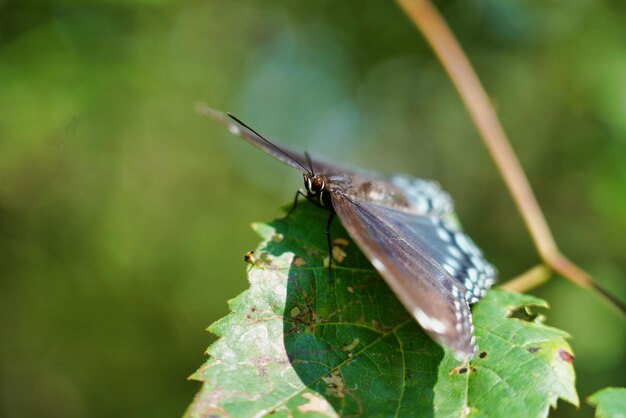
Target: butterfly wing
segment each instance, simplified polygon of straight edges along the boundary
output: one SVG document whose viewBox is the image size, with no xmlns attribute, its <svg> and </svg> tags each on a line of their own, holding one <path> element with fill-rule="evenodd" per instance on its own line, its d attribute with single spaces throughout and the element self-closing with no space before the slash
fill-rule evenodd
<svg viewBox="0 0 626 418">
<path fill-rule="evenodd" d="M 269 141 L 239 121 L 220 111 L 208 107 L 204 105 L 198 105 L 198 111 L 202 114 L 209 116 L 227 127 L 230 132 L 242 138 L 253 145 L 259 148 L 268 154 L 288 165 L 304 173 L 309 171 L 310 168 L 309 163 L 303 151 L 294 147 L 289 147 L 279 144 L 273 140 Z M 312 169 L 316 173 L 332 174 L 346 172 L 350 171 L 316 157 L 312 162 Z"/>
<path fill-rule="evenodd" d="M 484 296 L 487 289 L 492 286 L 496 279 L 497 271 L 484 257 L 482 252 L 472 239 L 463 232 L 454 210 L 452 200 L 448 193 L 444 191 L 437 182 L 404 175 L 397 175 L 389 178 L 389 182 L 402 190 L 403 195 L 408 203 L 408 209 L 403 210 L 419 216 L 413 219 L 412 223 L 417 227 L 421 225 L 420 231 L 420 239 L 422 243 L 430 248 L 429 254 L 452 276 L 463 285 L 466 291 L 466 298 L 471 305 Z"/>
<path fill-rule="evenodd" d="M 374 203 L 387 209 L 392 213 L 396 211 L 400 212 L 395 218 L 401 217 L 404 224 L 397 227 L 415 229 L 416 239 L 420 241 L 419 249 L 430 256 L 465 288 L 466 298 L 470 304 L 478 301 L 495 281 L 496 269 L 484 259 L 482 252 L 462 230 L 454 211 L 452 200 L 447 192 L 442 189 L 437 182 L 404 175 L 397 175 L 385 178 L 366 177 L 359 175 L 336 175 L 328 177 L 331 188 L 342 191 L 353 198 L 359 198 L 363 205 Z"/>
<path fill-rule="evenodd" d="M 443 190 L 439 184 L 435 181 L 418 178 L 402 174 L 398 174 L 387 178 L 386 181 L 400 190 L 407 203 L 407 210 L 415 215 L 430 216 L 436 216 L 448 218 L 454 214 L 453 203 L 449 194 Z"/>
<path fill-rule="evenodd" d="M 474 351 L 469 303 L 475 302 L 493 282 L 496 273 L 493 267 L 483 259 L 480 251 L 461 230 L 454 216 L 451 199 L 436 183 L 405 176 L 383 177 L 375 173 L 337 166 L 317 158 L 310 162 L 302 151 L 270 142 L 234 117 L 201 105 L 199 111 L 221 122 L 232 132 L 284 163 L 305 173 L 311 171 L 324 175 L 329 182 L 333 205 L 344 226 L 402 302 L 420 324 L 436 341 L 453 349 L 457 357 L 464 359 L 470 358 Z"/>
<path fill-rule="evenodd" d="M 409 211 L 380 204 L 371 200 L 365 199 L 336 187 L 331 194 L 334 209 L 348 232 L 416 320 L 435 341 L 452 349 L 456 357 L 462 360 L 470 358 L 475 351 L 471 318 L 471 313 L 463 284 L 446 270 L 441 262 L 437 247 L 448 243 L 438 237 L 438 228 L 442 228 L 440 217 L 415 215 Z"/>
</svg>

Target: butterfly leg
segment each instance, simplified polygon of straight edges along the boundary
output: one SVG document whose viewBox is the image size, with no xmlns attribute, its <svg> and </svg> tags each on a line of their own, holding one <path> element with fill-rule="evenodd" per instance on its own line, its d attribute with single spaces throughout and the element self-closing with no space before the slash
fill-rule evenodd
<svg viewBox="0 0 626 418">
<path fill-rule="evenodd" d="M 300 188 L 295 195 L 292 207 L 291 207 L 287 213 L 284 217 L 280 218 L 280 220 L 287 220 L 295 210 L 297 206 L 299 197 L 302 196 L 306 198 L 307 198 L 307 196 Z"/>
<path fill-rule="evenodd" d="M 331 226 L 335 216 L 335 212 L 331 211 L 326 226 L 326 235 L 328 250 L 328 268 L 329 278 L 332 279 L 332 263 L 333 257 L 331 237 Z"/>
</svg>

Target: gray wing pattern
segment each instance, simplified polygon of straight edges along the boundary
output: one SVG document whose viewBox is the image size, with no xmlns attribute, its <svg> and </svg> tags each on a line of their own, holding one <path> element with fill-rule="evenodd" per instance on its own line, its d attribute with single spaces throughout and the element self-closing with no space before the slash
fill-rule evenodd
<svg viewBox="0 0 626 418">
<path fill-rule="evenodd" d="M 404 175 L 398 175 L 390 178 L 390 182 L 401 189 L 411 208 L 410 212 L 420 216 L 408 217 L 402 216 L 407 226 L 411 227 L 422 246 L 448 273 L 459 281 L 466 288 L 466 298 L 470 304 L 477 302 L 494 283 L 498 272 L 484 257 L 482 252 L 469 236 L 464 233 L 455 216 L 452 200 L 447 192 L 442 189 L 437 182 L 412 177 Z"/>
<path fill-rule="evenodd" d="M 349 195 L 339 190 L 334 190 L 332 196 L 334 209 L 351 236 L 357 243 L 415 319 L 435 341 L 452 349 L 459 360 L 469 359 L 475 351 L 472 333 L 471 314 L 463 286 L 449 274 L 431 254 L 431 250 L 420 237 L 426 232 L 433 236 L 432 231 L 437 230 L 428 218 L 415 216 L 401 210 L 394 209 Z"/>
</svg>

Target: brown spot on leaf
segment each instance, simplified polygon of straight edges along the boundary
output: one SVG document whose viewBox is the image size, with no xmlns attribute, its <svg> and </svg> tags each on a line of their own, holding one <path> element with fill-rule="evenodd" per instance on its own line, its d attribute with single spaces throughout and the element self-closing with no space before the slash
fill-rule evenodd
<svg viewBox="0 0 626 418">
<path fill-rule="evenodd" d="M 528 348 L 528 350 L 529 352 L 534 354 L 538 352 L 541 348 L 542 347 L 532 347 Z"/>
<path fill-rule="evenodd" d="M 383 333 L 389 332 L 395 326 L 391 325 L 392 324 L 386 326 L 375 320 L 372 320 L 371 323 L 372 327 L 376 328 L 378 330 Z"/>
<path fill-rule="evenodd" d="M 332 243 L 336 245 L 347 246 L 349 245 L 349 241 L 345 238 L 340 237 L 333 240 Z"/>
<path fill-rule="evenodd" d="M 350 344 L 343 347 L 342 348 L 343 351 L 350 351 L 357 347 L 360 342 L 360 340 L 359 338 L 355 338 Z"/>
<path fill-rule="evenodd" d="M 322 380 L 328 385 L 326 391 L 327 394 L 340 398 L 343 398 L 345 395 L 345 386 L 344 381 L 341 375 L 338 370 L 334 370 L 329 377 L 322 377 Z"/>
<path fill-rule="evenodd" d="M 483 358 L 487 357 L 488 353 L 485 351 L 483 351 L 479 353 L 479 358 L 481 359 L 485 359 Z"/>
<path fill-rule="evenodd" d="M 309 401 L 308 402 L 299 406 L 298 405 L 298 410 L 303 413 L 317 413 L 326 414 L 329 410 L 329 405 L 326 400 L 311 393 L 305 393 L 301 396 Z"/>
<path fill-rule="evenodd" d="M 560 349 L 558 352 L 559 358 L 564 361 L 565 361 L 570 364 L 573 364 L 574 358 L 574 356 L 570 353 L 567 351 L 563 349 Z"/>
<path fill-rule="evenodd" d="M 460 374 L 464 374 L 468 372 L 477 372 L 477 368 L 473 366 L 459 366 L 461 367 L 456 367 L 451 370 L 448 374 L 450 376 L 457 373 Z"/>
<path fill-rule="evenodd" d="M 332 249 L 332 254 L 333 260 L 339 263 L 343 262 L 347 256 L 347 254 L 341 247 L 337 246 L 333 246 Z"/>
<path fill-rule="evenodd" d="M 306 260 L 300 257 L 295 257 L 293 261 L 294 266 L 299 267 L 301 267 L 307 264 Z"/>
</svg>

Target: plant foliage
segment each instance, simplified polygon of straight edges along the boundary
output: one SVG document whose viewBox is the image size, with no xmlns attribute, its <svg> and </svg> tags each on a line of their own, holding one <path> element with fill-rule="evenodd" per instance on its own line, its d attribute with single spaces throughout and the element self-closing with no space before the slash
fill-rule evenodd
<svg viewBox="0 0 626 418">
<path fill-rule="evenodd" d="M 208 349 L 209 359 L 192 377 L 204 383 L 187 412 L 187 416 L 260 416 L 271 413 L 275 416 L 430 416 L 437 417 L 482 416 L 511 416 L 544 417 L 560 398 L 577 405 L 572 350 L 566 341 L 567 333 L 543 324 L 541 316 L 529 315 L 528 306 L 546 307 L 546 302 L 531 296 L 493 290 L 473 308 L 475 331 L 479 354 L 467 365 L 462 365 L 448 352 L 430 340 L 402 306 L 337 221 L 333 226 L 333 267 L 331 280 L 322 260 L 328 255 L 324 231 L 327 212 L 303 203 L 288 220 L 253 226 L 263 239 L 249 269 L 250 288 L 230 302 L 231 313 L 208 328 L 220 338 Z"/>
<path fill-rule="evenodd" d="M 595 393 L 588 398 L 588 403 L 596 407 L 596 418 L 626 418 L 626 388 L 618 388 L 610 387 L 601 390 Z"/>
</svg>

